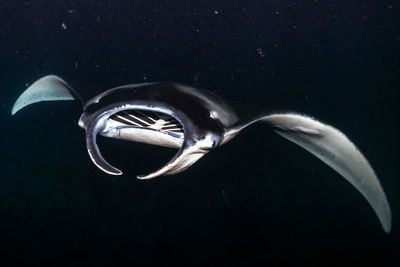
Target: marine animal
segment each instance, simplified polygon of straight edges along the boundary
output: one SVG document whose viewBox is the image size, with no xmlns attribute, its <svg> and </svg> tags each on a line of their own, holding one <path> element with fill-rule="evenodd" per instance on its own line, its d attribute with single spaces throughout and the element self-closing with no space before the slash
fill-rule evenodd
<svg viewBox="0 0 400 267">
<path fill-rule="evenodd" d="M 21 109 L 36 102 L 46 101 L 81 100 L 83 111 L 78 124 L 85 130 L 87 151 L 94 164 L 103 171 L 112 175 L 121 175 L 122 171 L 111 165 L 104 159 L 96 143 L 96 138 L 98 134 L 108 137 L 174 148 L 179 150 L 170 161 L 159 169 L 146 175 L 139 175 L 138 179 L 150 179 L 158 176 L 176 174 L 185 170 L 213 149 L 229 141 L 245 128 L 253 123 L 260 122 L 264 123 L 281 136 L 304 148 L 331 167 L 353 185 L 365 198 L 371 206 L 379 219 L 384 231 L 389 232 L 391 228 L 391 211 L 384 191 L 372 167 L 356 146 L 339 130 L 308 116 L 293 112 L 273 112 L 254 106 L 229 102 L 209 91 L 173 82 L 163 82 L 132 84 L 112 88 L 88 100 L 84 99 L 61 77 L 54 75 L 48 75 L 36 81 L 21 94 L 13 106 L 11 114 L 15 115 Z"/>
</svg>

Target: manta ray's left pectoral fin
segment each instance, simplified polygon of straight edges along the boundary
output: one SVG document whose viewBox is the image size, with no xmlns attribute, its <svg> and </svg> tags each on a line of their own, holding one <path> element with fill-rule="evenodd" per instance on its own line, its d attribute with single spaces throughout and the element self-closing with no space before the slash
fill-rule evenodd
<svg viewBox="0 0 400 267">
<path fill-rule="evenodd" d="M 15 115 L 18 111 L 31 104 L 44 101 L 68 101 L 75 100 L 73 93 L 74 91 L 67 82 L 58 76 L 54 75 L 47 75 L 36 81 L 25 90 L 18 98 L 14 104 L 11 111 L 11 115 Z"/>
<path fill-rule="evenodd" d="M 358 149 L 342 132 L 335 128 L 318 121 L 310 117 L 298 114 L 288 113 L 278 113 L 265 116 L 257 119 L 246 125 L 246 126 L 256 121 L 263 121 L 273 126 L 278 134 L 302 147 L 320 159 L 340 174 L 356 188 L 365 198 L 371 206 L 379 219 L 385 232 L 390 232 L 391 228 L 391 210 L 384 191 L 374 171 L 368 161 Z"/>
</svg>

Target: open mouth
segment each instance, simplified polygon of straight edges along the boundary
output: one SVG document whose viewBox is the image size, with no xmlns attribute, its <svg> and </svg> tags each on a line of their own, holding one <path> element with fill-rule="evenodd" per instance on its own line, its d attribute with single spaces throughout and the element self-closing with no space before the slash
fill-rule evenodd
<svg viewBox="0 0 400 267">
<path fill-rule="evenodd" d="M 126 110 L 117 113 L 111 116 L 110 119 L 120 123 L 127 126 L 135 127 L 144 129 L 155 130 L 176 137 L 180 136 L 184 134 L 183 126 L 173 117 L 169 115 L 162 113 L 150 111 L 140 110 Z"/>
</svg>

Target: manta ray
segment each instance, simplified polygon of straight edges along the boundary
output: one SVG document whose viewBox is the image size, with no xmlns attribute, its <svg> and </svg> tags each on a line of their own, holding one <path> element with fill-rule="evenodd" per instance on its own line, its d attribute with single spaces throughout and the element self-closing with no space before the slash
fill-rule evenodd
<svg viewBox="0 0 400 267">
<path fill-rule="evenodd" d="M 10 114 L 15 115 L 19 110 L 33 103 L 44 101 L 81 100 L 83 111 L 78 123 L 85 131 L 87 150 L 91 160 L 101 170 L 112 175 L 121 175 L 122 171 L 108 163 L 103 157 L 96 143 L 97 134 L 107 137 L 145 143 L 178 149 L 171 160 L 159 169 L 146 175 L 138 175 L 138 179 L 151 179 L 158 176 L 176 174 L 185 170 L 213 149 L 226 143 L 251 124 L 258 122 L 266 124 L 271 129 L 281 136 L 307 150 L 340 174 L 362 194 L 374 210 L 385 232 L 391 232 L 391 210 L 384 191 L 372 167 L 357 147 L 341 131 L 314 118 L 295 112 L 272 112 L 262 108 L 230 102 L 209 91 L 173 82 L 162 82 L 131 84 L 115 87 L 86 100 L 61 77 L 54 75 L 48 75 L 36 81 L 23 92 L 16 101 Z"/>
</svg>

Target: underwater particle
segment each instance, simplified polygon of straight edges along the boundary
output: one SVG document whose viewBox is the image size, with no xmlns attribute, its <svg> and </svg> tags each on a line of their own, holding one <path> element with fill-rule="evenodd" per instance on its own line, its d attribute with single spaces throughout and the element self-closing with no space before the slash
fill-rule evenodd
<svg viewBox="0 0 400 267">
<path fill-rule="evenodd" d="M 220 13 L 216 10 L 214 10 L 214 14 L 217 15 Z"/>
<path fill-rule="evenodd" d="M 67 26 L 64 21 L 61 25 L 61 28 L 64 30 L 68 29 L 67 28 Z"/>
<path fill-rule="evenodd" d="M 194 77 L 194 82 L 198 83 L 197 82 L 199 81 L 200 73 L 201 72 L 197 72 Z"/>
<path fill-rule="evenodd" d="M 262 48 L 257 48 L 256 50 L 259 56 L 262 58 L 266 56 Z"/>
</svg>

